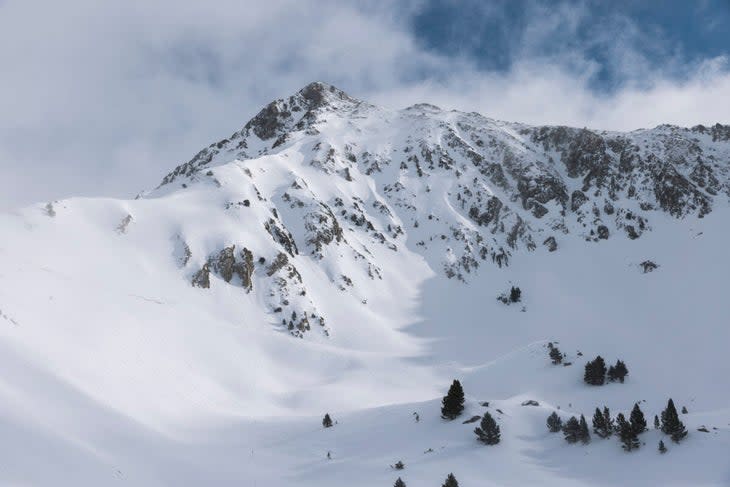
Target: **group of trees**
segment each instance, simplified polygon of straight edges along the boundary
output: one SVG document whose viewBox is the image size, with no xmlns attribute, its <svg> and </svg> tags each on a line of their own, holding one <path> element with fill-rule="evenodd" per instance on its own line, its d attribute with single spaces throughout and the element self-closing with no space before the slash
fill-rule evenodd
<svg viewBox="0 0 730 487">
<path fill-rule="evenodd" d="M 585 366 L 584 382 L 591 385 L 602 385 L 606 382 L 606 378 L 611 382 L 617 381 L 617 380 L 623 383 L 625 378 L 628 374 L 628 370 L 624 362 L 620 360 L 617 360 L 616 364 L 611 366 L 607 369 L 604 359 L 599 355 L 592 361 L 588 361 Z"/>
<path fill-rule="evenodd" d="M 442 418 L 452 420 L 461 415 L 464 409 L 464 404 L 465 398 L 463 388 L 459 380 L 454 380 L 449 389 L 446 396 L 443 396 L 441 412 Z M 480 426 L 474 430 L 478 440 L 487 445 L 495 445 L 499 443 L 501 438 L 500 427 L 489 412 L 485 412 L 481 419 Z"/>
<path fill-rule="evenodd" d="M 447 477 L 445 481 L 442 485 L 442 487 L 459 487 L 459 484 L 452 472 Z M 406 487 L 405 483 L 400 477 L 395 481 L 394 487 Z"/>
<path fill-rule="evenodd" d="M 521 301 L 521 296 L 522 292 L 520 288 L 513 285 L 508 293 L 504 293 L 498 296 L 498 300 L 505 304 L 512 304 L 517 303 Z"/>
<path fill-rule="evenodd" d="M 597 407 L 592 419 L 593 433 L 604 439 L 616 434 L 624 450 L 631 451 L 640 448 L 639 435 L 647 430 L 647 423 L 643 412 L 637 402 L 631 411 L 628 421 L 623 413 L 619 413 L 614 421 L 611 417 L 609 408 L 605 407 L 601 410 Z M 575 443 L 579 441 L 585 444 L 591 440 L 586 420 L 582 414 L 579 419 L 573 416 L 564 423 L 555 411 L 548 416 L 546 423 L 549 431 L 555 433 L 562 431 L 566 440 L 570 443 Z M 678 443 L 687 436 L 687 430 L 678 416 L 677 411 L 670 397 L 666 408 L 661 414 L 661 424 L 659 418 L 655 415 L 654 424 L 655 428 L 670 436 L 674 443 Z M 667 451 L 663 441 L 659 442 L 659 450 L 662 454 Z"/>
</svg>

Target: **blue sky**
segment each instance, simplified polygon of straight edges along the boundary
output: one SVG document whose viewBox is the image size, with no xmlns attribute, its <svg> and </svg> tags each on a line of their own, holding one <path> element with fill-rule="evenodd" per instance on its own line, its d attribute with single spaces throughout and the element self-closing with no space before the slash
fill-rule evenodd
<svg viewBox="0 0 730 487">
<path fill-rule="evenodd" d="M 156 185 L 164 174 L 211 142 L 229 135 L 271 100 L 289 95 L 314 79 L 329 82 L 357 97 L 395 109 L 424 101 L 448 108 L 476 111 L 495 118 L 537 124 L 561 124 L 627 131 L 664 123 L 687 125 L 730 121 L 730 3 L 726 0 L 683 1 L 475 0 L 265 0 L 148 0 L 144 2 L 100 2 L 96 0 L 0 0 L 0 62 L 4 68 L 0 101 L 0 209 L 76 195 L 128 197 Z"/>
<path fill-rule="evenodd" d="M 709 0 L 699 1 L 677 0 L 650 1 L 622 0 L 579 2 L 564 2 L 560 8 L 551 7 L 561 2 L 540 2 L 525 0 L 486 2 L 478 0 L 430 0 L 409 19 L 415 36 L 424 48 L 440 55 L 463 57 L 471 60 L 483 71 L 509 71 L 514 62 L 529 56 L 540 58 L 553 58 L 582 45 L 586 56 L 599 64 L 591 79 L 590 88 L 607 93 L 619 89 L 631 78 L 612 64 L 612 45 L 617 39 L 628 44 L 653 68 L 664 70 L 668 76 L 687 79 L 693 68 L 706 59 L 730 55 L 730 0 Z M 531 28 L 541 20 L 541 15 L 560 9 L 577 11 L 575 19 L 565 19 L 546 32 L 525 53 L 524 44 Z"/>
</svg>

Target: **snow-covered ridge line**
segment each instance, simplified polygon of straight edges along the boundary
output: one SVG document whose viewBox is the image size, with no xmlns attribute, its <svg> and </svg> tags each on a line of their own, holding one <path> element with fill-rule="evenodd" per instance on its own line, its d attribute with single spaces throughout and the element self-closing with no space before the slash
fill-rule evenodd
<svg viewBox="0 0 730 487">
<path fill-rule="evenodd" d="M 271 237 L 270 247 L 247 263 L 249 274 L 266 274 L 277 283 L 263 284 L 265 293 L 278 296 L 269 305 L 272 312 L 281 313 L 281 324 L 300 337 L 316 322 L 329 332 L 316 303 L 305 297 L 307 285 L 298 270 L 303 261 L 329 262 L 328 279 L 337 287 L 367 299 L 345 268 L 363 270 L 368 279 L 382 279 L 382 264 L 371 257 L 374 246 L 396 251 L 403 246 L 424 257 L 431 268 L 464 282 L 483 265 L 508 266 L 517 253 L 543 247 L 552 253 L 571 237 L 596 243 L 611 238 L 637 239 L 652 228 L 653 221 L 665 213 L 677 218 L 702 218 L 718 205 L 726 206 L 730 192 L 730 126 L 683 128 L 665 125 L 653 129 L 622 133 L 560 127 L 536 127 L 492 120 L 475 113 L 447 112 L 425 103 L 394 112 L 362 102 L 329 85 L 314 82 L 288 98 L 271 102 L 233 136 L 213 144 L 169 174 L 147 198 L 190 192 L 207 186 L 230 195 L 224 209 Z M 235 247 L 248 251 L 246 242 L 228 241 L 205 256 L 195 255 L 191 282 L 208 288 L 210 273 L 235 264 L 236 256 L 224 257 Z M 222 278 L 229 283 L 233 275 L 227 269 Z M 286 265 L 283 275 L 273 275 Z"/>
</svg>

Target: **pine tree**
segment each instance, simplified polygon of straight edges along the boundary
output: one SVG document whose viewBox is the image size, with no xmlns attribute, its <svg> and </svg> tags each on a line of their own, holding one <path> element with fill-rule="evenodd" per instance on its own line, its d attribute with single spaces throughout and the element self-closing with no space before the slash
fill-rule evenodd
<svg viewBox="0 0 730 487">
<path fill-rule="evenodd" d="M 604 359 L 599 355 L 592 361 L 586 362 L 585 369 L 584 380 L 587 384 L 594 385 L 603 385 L 605 382 L 606 368 Z"/>
<path fill-rule="evenodd" d="M 480 424 L 474 431 L 478 438 L 478 440 L 488 445 L 497 445 L 500 441 L 500 429 L 496 422 L 490 414 L 489 412 L 485 412 Z"/>
<path fill-rule="evenodd" d="M 515 286 L 511 287 L 509 299 L 511 303 L 516 303 L 521 301 L 521 289 L 518 287 L 513 287 Z"/>
<path fill-rule="evenodd" d="M 612 431 L 612 425 L 610 422 L 610 415 L 608 415 L 608 409 L 604 407 L 604 413 L 601 412 L 599 408 L 596 407 L 592 422 L 593 428 L 594 433 L 600 437 L 605 439 L 611 435 Z M 607 422 L 607 414 L 608 416 L 608 422 Z"/>
<path fill-rule="evenodd" d="M 589 429 L 584 415 L 581 414 L 579 425 L 579 437 L 581 442 L 585 444 L 589 443 L 591 441 Z"/>
<path fill-rule="evenodd" d="M 638 438 L 631 425 L 625 418 L 623 414 L 619 413 L 616 419 L 616 426 L 619 438 L 622 444 L 623 449 L 629 452 L 635 449 L 638 449 L 640 445 Z"/>
<path fill-rule="evenodd" d="M 579 420 L 573 415 L 563 426 L 563 432 L 565 439 L 568 443 L 576 443 L 580 438 L 580 430 L 581 428 Z"/>
<path fill-rule="evenodd" d="M 672 399 L 670 397 L 666 409 L 661 414 L 661 430 L 666 434 L 670 435 L 671 439 L 676 443 L 678 443 L 687 436 L 688 433 L 683 423 L 679 418 Z"/>
<path fill-rule="evenodd" d="M 547 418 L 547 426 L 550 432 L 554 433 L 559 432 L 562 428 L 562 421 L 559 415 L 555 411 Z"/>
<path fill-rule="evenodd" d="M 683 414 L 688 414 L 688 410 L 687 410 L 686 406 L 683 406 L 681 412 Z"/>
<path fill-rule="evenodd" d="M 632 428 L 636 435 L 640 434 L 647 430 L 647 424 L 644 415 L 639 406 L 636 402 L 630 415 L 630 423 Z"/>
<path fill-rule="evenodd" d="M 609 382 L 613 382 L 617 380 L 617 378 L 615 369 L 616 368 L 612 365 L 608 367 L 607 374 L 607 379 Z"/>
<path fill-rule="evenodd" d="M 406 485 L 403 480 L 399 477 L 396 481 L 394 485 L 394 487 L 406 487 Z"/>
<path fill-rule="evenodd" d="M 447 477 L 445 481 L 442 485 L 442 487 L 459 487 L 458 481 L 456 479 L 453 474 L 454 473 L 450 473 Z"/>
<path fill-rule="evenodd" d="M 629 373 L 627 368 L 624 362 L 618 359 L 614 368 L 614 372 L 616 379 L 618 379 L 620 383 L 624 383 L 624 379 Z"/>
<path fill-rule="evenodd" d="M 322 421 L 322 424 L 324 428 L 327 428 L 332 427 L 333 423 L 333 422 L 329 414 L 327 413 L 326 413 Z"/>
<path fill-rule="evenodd" d="M 557 347 L 551 347 L 549 355 L 554 365 L 558 365 L 562 363 L 563 355 L 559 350 Z"/>
<path fill-rule="evenodd" d="M 654 418 L 654 429 L 660 429 L 660 424 L 659 419 L 657 415 L 655 415 Z"/>
<path fill-rule="evenodd" d="M 662 454 L 666 453 L 667 449 L 663 442 L 663 440 L 660 440 L 659 443 L 658 447 L 658 451 Z"/>
<path fill-rule="evenodd" d="M 610 437 L 614 430 L 614 422 L 610 415 L 610 413 L 609 408 L 604 406 L 603 414 L 604 418 L 604 422 L 606 426 L 606 429 L 607 437 Z"/>
<path fill-rule="evenodd" d="M 464 406 L 464 392 L 459 380 L 454 380 L 448 391 L 447 395 L 443 397 L 441 412 L 443 418 L 452 420 L 459 416 L 463 412 Z"/>
</svg>

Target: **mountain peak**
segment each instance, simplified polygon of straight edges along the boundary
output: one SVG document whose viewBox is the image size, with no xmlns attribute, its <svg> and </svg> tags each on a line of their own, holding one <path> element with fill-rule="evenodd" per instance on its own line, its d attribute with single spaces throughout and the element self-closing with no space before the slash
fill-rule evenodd
<svg viewBox="0 0 730 487">
<path fill-rule="evenodd" d="M 334 86 L 324 82 L 316 81 L 308 84 L 300 90 L 297 94 L 309 102 L 312 108 L 319 107 L 342 101 L 358 103 L 362 102 L 353 98 L 343 91 Z"/>
</svg>

